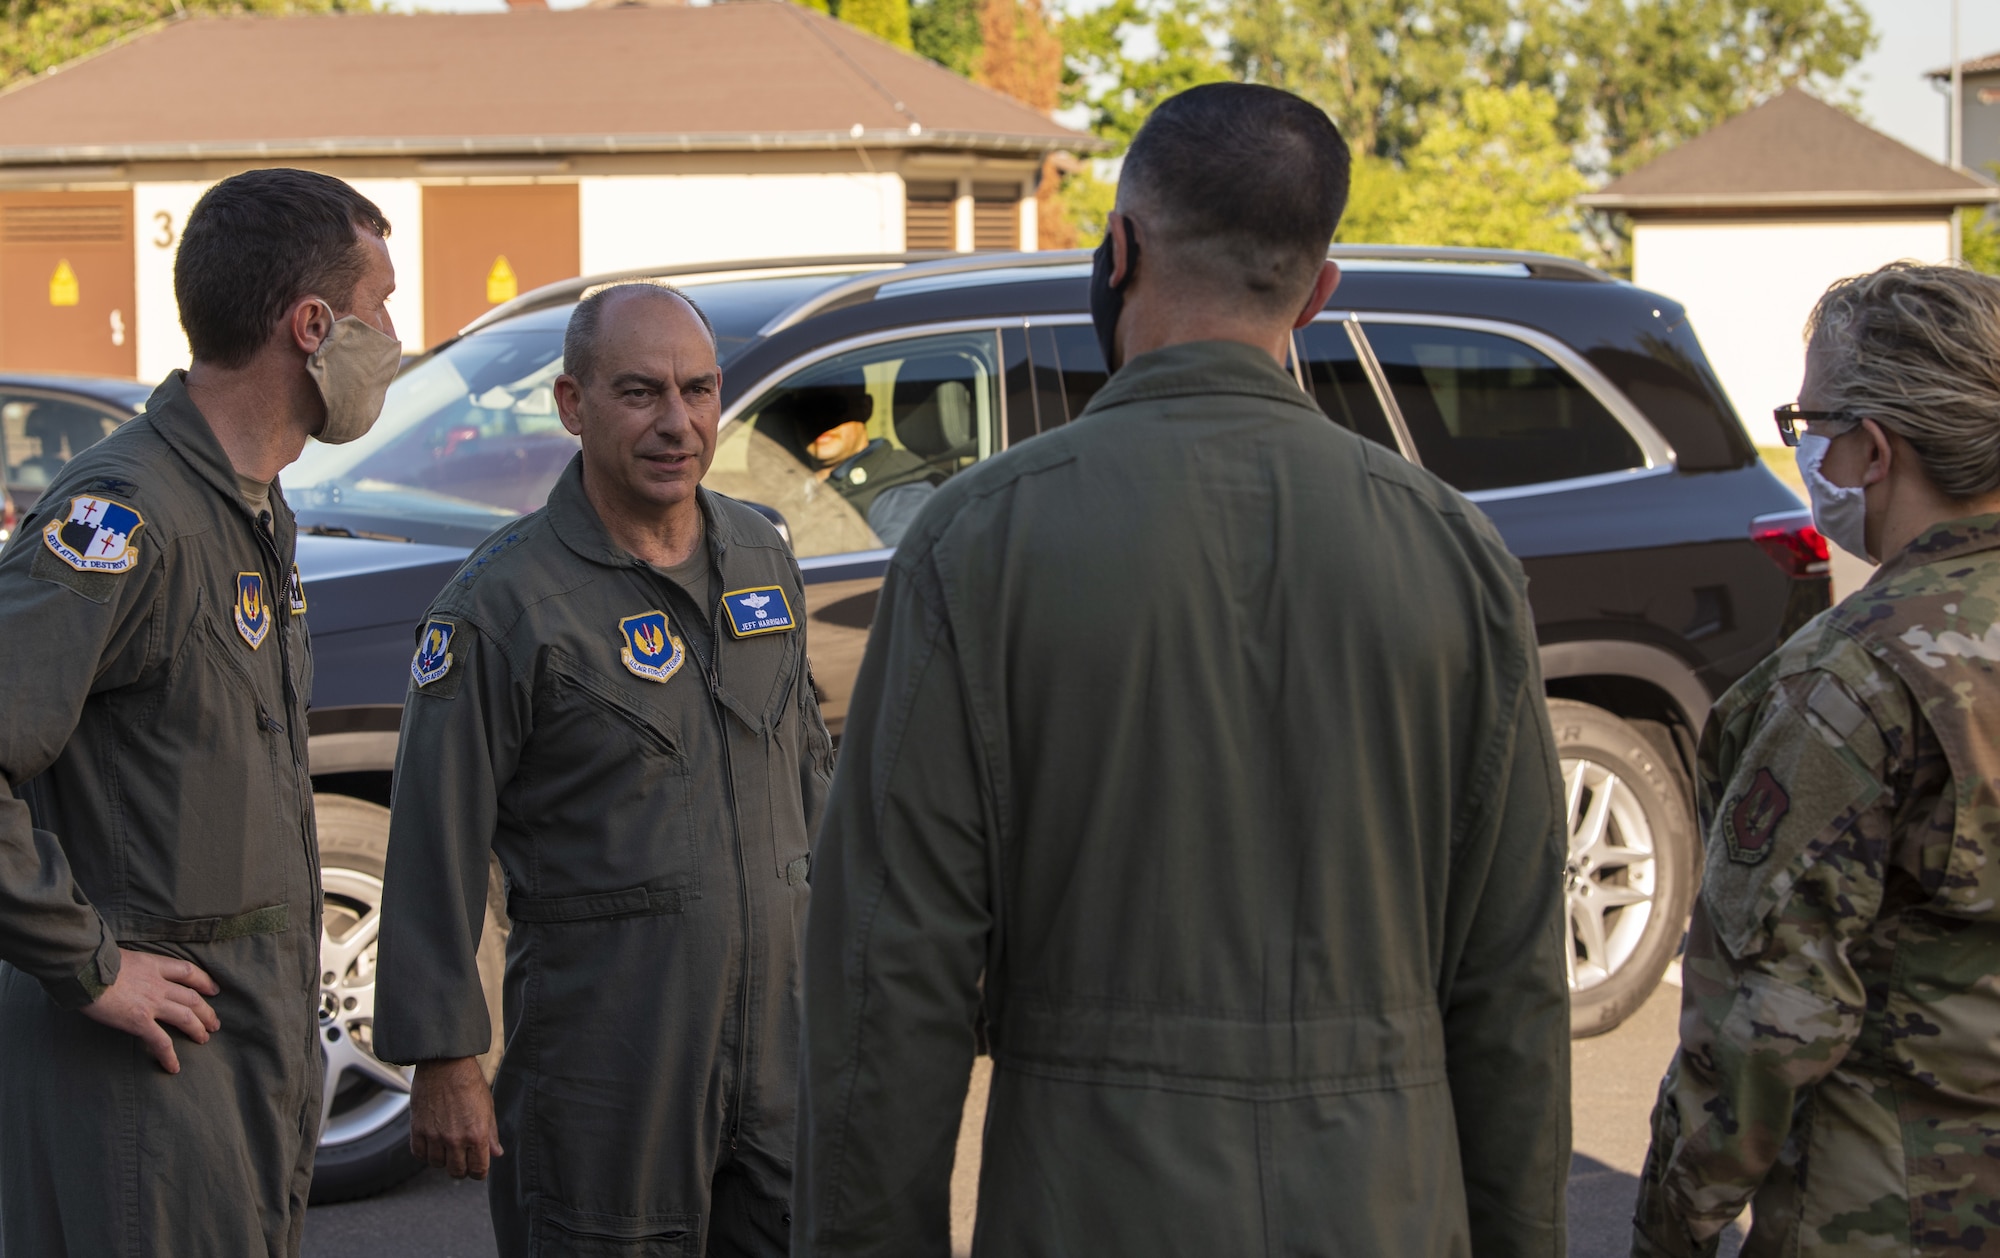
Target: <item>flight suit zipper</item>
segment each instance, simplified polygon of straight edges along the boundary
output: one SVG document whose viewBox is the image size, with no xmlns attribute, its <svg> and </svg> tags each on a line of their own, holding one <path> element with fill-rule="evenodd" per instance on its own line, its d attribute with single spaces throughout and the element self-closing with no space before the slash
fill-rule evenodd
<svg viewBox="0 0 2000 1258">
<path fill-rule="evenodd" d="M 297 732 L 287 732 L 273 721 L 274 731 L 284 735 L 294 768 L 295 804 L 300 827 L 299 834 L 314 886 L 319 882 L 318 855 L 309 840 L 310 827 L 306 823 L 311 805 L 308 793 L 306 767 L 301 758 Z M 287 596 L 282 603 L 284 611 L 280 614 L 278 601 L 267 598 L 268 613 L 276 622 L 284 706 L 288 719 L 294 720 L 302 705 L 296 691 L 290 659 L 290 600 Z M 255 531 L 271 572 L 282 572 L 287 566 L 278 552 L 271 526 L 271 513 L 267 510 L 257 513 Z M 282 576 L 271 584 L 270 590 L 290 590 Z M 315 903 L 311 918 L 317 928 L 319 913 Z"/>
<path fill-rule="evenodd" d="M 710 624 L 710 660 L 704 664 L 693 650 L 704 681 L 720 739 L 727 798 L 739 884 L 739 903 L 742 921 L 741 982 L 739 986 L 737 1073 L 725 1139 L 733 1152 L 738 1146 L 747 1079 L 752 971 L 752 905 L 733 767 L 729 717 L 719 696 L 719 669 L 723 637 L 722 604 L 718 597 Z M 641 560 L 634 565 L 649 577 L 654 571 Z"/>
</svg>

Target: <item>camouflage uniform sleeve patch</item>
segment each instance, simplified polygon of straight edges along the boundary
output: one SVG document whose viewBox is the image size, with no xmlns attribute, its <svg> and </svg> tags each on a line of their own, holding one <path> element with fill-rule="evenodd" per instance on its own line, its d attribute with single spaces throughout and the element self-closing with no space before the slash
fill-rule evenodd
<svg viewBox="0 0 2000 1258">
<path fill-rule="evenodd" d="M 1886 747 L 1867 711 L 1835 676 L 1810 671 L 1775 685 L 1757 724 L 1734 761 L 1710 822 L 1702 893 L 1718 936 L 1732 955 L 1741 958 L 1758 950 L 1756 940 L 1766 921 L 1784 907 L 1804 871 L 1825 853 L 1827 840 L 1843 832 L 1883 794 Z"/>
</svg>

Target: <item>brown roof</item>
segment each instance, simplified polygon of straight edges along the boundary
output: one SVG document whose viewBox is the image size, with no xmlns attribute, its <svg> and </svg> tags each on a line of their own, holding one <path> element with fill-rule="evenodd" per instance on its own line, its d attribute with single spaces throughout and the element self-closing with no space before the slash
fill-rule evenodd
<svg viewBox="0 0 2000 1258">
<path fill-rule="evenodd" d="M 2000 199 L 2000 189 L 1980 177 L 1941 164 L 1795 88 L 1684 143 L 1581 200 L 1585 205 L 1620 210 L 1930 207 L 1978 204 Z"/>
<path fill-rule="evenodd" d="M 562 154 L 876 146 L 967 147 L 1035 152 L 1096 146 L 1092 140 L 933 64 L 784 0 L 750 0 L 704 7 L 629 7 L 468 15 L 400 14 L 182 19 L 0 94 L 0 164 L 401 155 Z"/>
<path fill-rule="evenodd" d="M 2000 51 L 1977 58 L 1961 61 L 1960 66 L 1961 76 L 1971 74 L 1992 72 L 2000 69 Z M 1949 65 L 1926 72 L 1926 77 L 1934 79 L 1948 80 L 1952 74 Z"/>
</svg>

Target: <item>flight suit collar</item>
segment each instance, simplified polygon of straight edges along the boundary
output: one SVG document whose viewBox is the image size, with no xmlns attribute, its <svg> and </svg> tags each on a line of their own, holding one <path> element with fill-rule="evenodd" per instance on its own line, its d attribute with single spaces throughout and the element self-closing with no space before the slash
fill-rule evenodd
<svg viewBox="0 0 2000 1258">
<path fill-rule="evenodd" d="M 1952 560 L 2000 547 L 2000 514 L 1986 514 L 1947 521 L 1932 526 L 1890 560 L 1879 567 L 1865 585 L 1873 586 L 1889 581 L 1912 569 Z"/>
<path fill-rule="evenodd" d="M 244 501 L 234 468 L 206 419 L 186 391 L 186 371 L 176 369 L 167 376 L 149 397 L 145 411 L 153 426 L 189 467 L 247 519 L 252 518 L 248 503 Z M 270 497 L 274 535 L 282 554 L 291 554 L 294 518 L 277 482 L 272 482 Z"/>
<path fill-rule="evenodd" d="M 1175 344 L 1138 356 L 1116 371 L 1085 408 L 1083 416 L 1136 401 L 1185 396 L 1231 394 L 1260 397 L 1293 405 L 1317 415 L 1318 409 L 1293 378 L 1261 349 L 1236 341 L 1210 340 Z"/>
<path fill-rule="evenodd" d="M 552 529 L 569 549 L 583 559 L 608 567 L 619 568 L 632 567 L 640 562 L 611 539 L 584 490 L 582 452 L 577 453 L 564 470 L 548 498 L 548 515 Z M 697 487 L 697 500 L 703 513 L 706 537 L 717 569 L 726 573 L 726 558 L 732 548 L 746 541 L 726 513 L 716 509 L 714 493 L 704 487 Z"/>
</svg>

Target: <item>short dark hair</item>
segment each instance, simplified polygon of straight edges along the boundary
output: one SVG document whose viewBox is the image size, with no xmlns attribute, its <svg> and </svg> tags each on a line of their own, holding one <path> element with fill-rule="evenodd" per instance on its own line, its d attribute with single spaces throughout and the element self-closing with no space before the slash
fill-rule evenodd
<svg viewBox="0 0 2000 1258">
<path fill-rule="evenodd" d="M 1121 207 L 1130 206 L 1142 237 L 1150 234 L 1173 254 L 1175 266 L 1192 264 L 1260 306 L 1278 307 L 1302 300 L 1322 265 L 1348 197 L 1351 154 L 1326 112 L 1291 93 L 1259 84 L 1217 83 L 1191 88 L 1163 102 L 1145 123 L 1126 154 L 1121 175 Z"/>
<path fill-rule="evenodd" d="M 226 368 L 243 366 L 265 345 L 287 309 L 303 297 L 316 293 L 338 308 L 348 303 L 369 259 L 356 230 L 387 237 L 391 226 L 378 207 L 342 180 L 314 172 L 279 168 L 254 170 L 225 179 L 208 190 L 190 213 L 181 237 L 174 269 L 177 304 L 194 359 Z"/>
<path fill-rule="evenodd" d="M 645 289 L 661 295 L 679 298 L 695 313 L 713 342 L 716 335 L 710 319 L 697 303 L 680 289 L 663 282 L 644 280 L 609 283 L 587 291 L 572 313 L 565 330 L 563 372 L 581 381 L 587 381 L 596 365 L 596 355 L 603 308 L 613 294 L 634 289 Z"/>
</svg>

